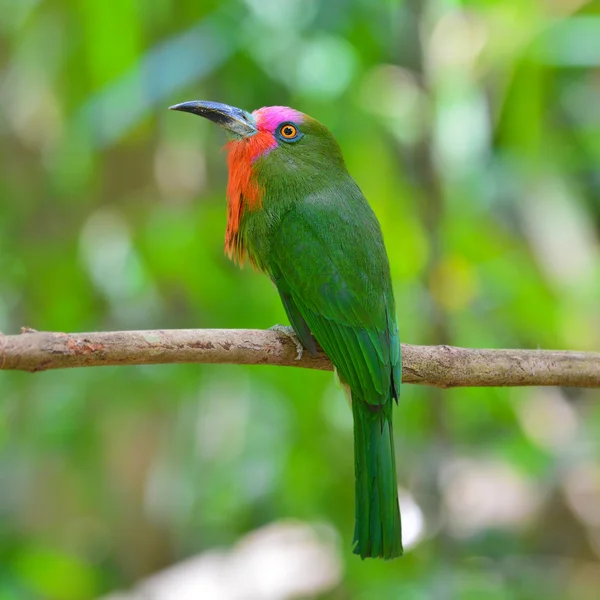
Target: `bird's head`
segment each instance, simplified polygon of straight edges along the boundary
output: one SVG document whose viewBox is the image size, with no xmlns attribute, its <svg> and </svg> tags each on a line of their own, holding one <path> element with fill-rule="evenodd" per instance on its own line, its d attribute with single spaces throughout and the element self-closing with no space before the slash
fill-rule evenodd
<svg viewBox="0 0 600 600">
<path fill-rule="evenodd" d="M 334 186 L 337 177 L 348 177 L 339 146 L 327 128 L 313 118 L 291 108 L 279 106 L 263 107 L 251 113 L 225 104 L 207 101 L 192 101 L 174 105 L 170 109 L 201 115 L 225 129 L 230 139 L 227 145 L 229 176 L 227 191 L 228 205 L 228 215 L 225 246 L 227 253 L 241 262 L 244 254 L 243 246 L 239 235 L 240 225 L 246 211 L 255 211 L 261 209 L 266 198 L 270 199 L 269 206 L 276 209 L 282 200 L 289 201 L 294 197 L 306 197 L 324 187 Z"/>
<path fill-rule="evenodd" d="M 173 110 L 188 112 L 205 117 L 225 129 L 231 141 L 226 145 L 230 155 L 230 168 L 232 161 L 246 167 L 259 169 L 262 164 L 277 164 L 278 174 L 292 176 L 299 171 L 314 170 L 322 170 L 329 165 L 344 168 L 340 148 L 327 128 L 314 119 L 292 108 L 281 106 L 263 107 L 251 113 L 225 104 L 207 101 L 189 101 L 169 107 Z"/>
</svg>

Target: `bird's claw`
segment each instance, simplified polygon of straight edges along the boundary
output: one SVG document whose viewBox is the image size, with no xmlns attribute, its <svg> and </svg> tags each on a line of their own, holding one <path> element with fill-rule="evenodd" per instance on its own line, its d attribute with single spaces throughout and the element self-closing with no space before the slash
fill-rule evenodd
<svg viewBox="0 0 600 600">
<path fill-rule="evenodd" d="M 303 356 L 303 347 L 300 341 L 295 333 L 293 328 L 289 326 L 284 326 L 280 324 L 277 324 L 269 328 L 271 330 L 276 331 L 285 335 L 292 340 L 295 346 L 297 351 L 296 360 L 301 360 Z"/>
</svg>

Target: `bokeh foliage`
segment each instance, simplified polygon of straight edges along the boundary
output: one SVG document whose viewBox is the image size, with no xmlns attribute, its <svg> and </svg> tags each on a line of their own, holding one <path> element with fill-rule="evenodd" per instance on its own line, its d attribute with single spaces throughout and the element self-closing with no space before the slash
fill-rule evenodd
<svg viewBox="0 0 600 600">
<path fill-rule="evenodd" d="M 16 334 L 21 326 L 64 331 L 184 327 L 268 327 L 286 320 L 273 285 L 250 269 L 239 271 L 223 257 L 225 167 L 220 130 L 199 119 L 166 111 L 168 104 L 191 99 L 212 99 L 251 109 L 270 104 L 289 104 L 327 123 L 341 144 L 350 169 L 381 219 L 392 267 L 402 339 L 409 343 L 595 350 L 600 346 L 600 4 L 597 0 L 417 0 L 402 2 L 286 0 L 171 1 L 0 0 L 0 331 Z M 399 482 L 423 518 L 410 521 L 420 536 L 402 561 L 362 563 L 350 553 L 353 512 L 352 416 L 330 374 L 289 369 L 224 366 L 161 366 L 0 375 L 0 599 L 81 600 L 122 588 L 184 557 L 233 544 L 252 529 L 283 519 L 330 523 L 339 533 L 338 553 L 345 573 L 325 598 L 593 599 L 600 588 L 600 400 L 598 392 L 573 390 L 437 390 L 405 386 L 395 422 Z"/>
</svg>

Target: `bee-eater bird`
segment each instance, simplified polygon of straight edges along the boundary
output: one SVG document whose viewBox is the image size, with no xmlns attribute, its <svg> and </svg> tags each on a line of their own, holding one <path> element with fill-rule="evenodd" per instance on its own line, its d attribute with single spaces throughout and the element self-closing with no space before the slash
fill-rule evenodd
<svg viewBox="0 0 600 600">
<path fill-rule="evenodd" d="M 349 389 L 354 423 L 355 505 L 354 552 L 362 557 L 394 558 L 402 554 L 401 528 L 397 489 L 392 422 L 393 400 L 398 398 L 401 381 L 401 353 L 389 265 L 378 220 L 346 167 L 338 144 L 326 127 L 312 118 L 291 108 L 278 106 L 264 107 L 251 113 L 224 104 L 206 101 L 192 101 L 174 105 L 171 109 L 200 115 L 223 127 L 229 133 L 228 154 L 227 221 L 225 239 L 226 254 L 241 264 L 246 258 L 274 282 L 295 333 L 305 350 L 315 355 L 318 343 L 330 358 L 345 389 Z"/>
</svg>

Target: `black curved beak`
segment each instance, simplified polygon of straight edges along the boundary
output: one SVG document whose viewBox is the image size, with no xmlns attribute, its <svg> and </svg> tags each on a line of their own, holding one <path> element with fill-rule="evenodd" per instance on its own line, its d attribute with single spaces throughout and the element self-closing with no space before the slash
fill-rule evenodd
<svg viewBox="0 0 600 600">
<path fill-rule="evenodd" d="M 247 137 L 257 132 L 254 119 L 251 114 L 241 109 L 220 103 L 208 101 L 188 101 L 168 107 L 169 109 L 197 114 L 214 122 L 236 136 Z"/>
</svg>

